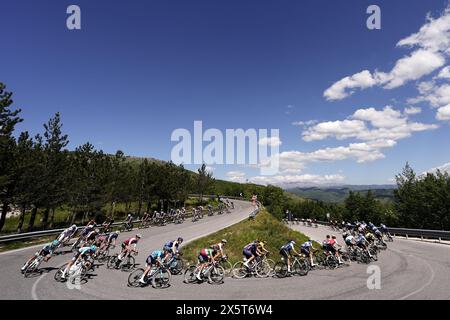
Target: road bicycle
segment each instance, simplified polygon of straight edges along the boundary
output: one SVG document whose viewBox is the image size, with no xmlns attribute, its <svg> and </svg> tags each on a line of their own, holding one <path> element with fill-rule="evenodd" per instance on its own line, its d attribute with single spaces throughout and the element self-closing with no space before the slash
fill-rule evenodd
<svg viewBox="0 0 450 320">
<path fill-rule="evenodd" d="M 286 259 L 282 258 L 282 261 L 277 262 L 274 269 L 274 273 L 276 277 L 280 278 L 284 278 L 290 275 L 296 275 L 305 276 L 309 273 L 309 268 L 308 264 L 303 257 L 295 255 L 290 259 L 294 258 L 291 264 L 291 268 L 290 272 L 288 266 L 287 262 L 288 263 Z"/>
<path fill-rule="evenodd" d="M 201 281 L 207 280 L 211 284 L 219 284 L 223 283 L 223 280 L 225 276 L 225 272 L 222 266 L 221 266 L 216 261 L 215 263 L 209 262 L 203 270 L 200 275 Z M 200 264 L 198 265 L 193 265 L 187 268 L 184 275 L 184 283 L 194 283 L 199 281 L 197 275 L 200 271 Z"/>
<path fill-rule="evenodd" d="M 133 270 L 135 267 L 135 259 L 131 253 L 130 252 L 120 261 L 120 263 L 118 258 L 119 254 L 113 254 L 115 255 L 109 257 L 108 259 L 107 266 L 108 269 L 119 269 L 125 272 L 129 272 Z M 136 252 L 135 255 L 137 255 Z"/>
<path fill-rule="evenodd" d="M 192 214 L 192 222 L 195 222 L 199 220 L 200 218 L 199 210 L 195 209 L 193 209 Z"/>
<path fill-rule="evenodd" d="M 61 277 L 68 266 L 68 263 L 59 268 L 57 272 L 55 273 L 54 278 L 57 282 L 63 282 L 68 281 L 73 284 L 77 281 L 81 281 L 86 280 L 89 272 L 94 270 L 94 263 L 92 257 L 87 257 L 87 258 L 80 260 L 76 263 L 71 266 L 69 270 L 66 271 L 66 278 Z"/>
<path fill-rule="evenodd" d="M 132 231 L 133 229 L 133 222 L 126 222 L 121 225 L 120 230 L 121 232 L 125 232 Z"/>
<path fill-rule="evenodd" d="M 265 278 L 269 276 L 272 272 L 272 268 L 270 264 L 267 260 L 265 254 L 261 257 L 256 257 L 253 263 L 248 268 L 244 263 L 246 262 L 242 261 L 236 262 L 233 268 L 233 277 L 240 279 L 250 276 L 254 275 L 260 278 Z"/>
<path fill-rule="evenodd" d="M 147 285 L 151 282 L 152 287 L 157 289 L 166 288 L 170 285 L 171 276 L 171 272 L 166 266 L 162 265 L 163 266 L 153 266 L 146 276 L 144 278 L 144 284 L 140 281 L 145 271 L 143 268 L 139 268 L 134 271 L 129 275 L 128 280 L 128 286 L 133 287 L 142 287 Z"/>
<path fill-rule="evenodd" d="M 229 261 L 227 257 L 221 257 L 219 261 L 219 265 L 223 268 L 225 273 L 225 277 L 231 277 L 233 272 L 233 266 L 231 262 Z"/>
<path fill-rule="evenodd" d="M 25 278 L 31 277 L 32 276 L 36 274 L 40 274 L 39 267 L 43 260 L 44 260 L 44 256 L 42 255 L 38 255 L 32 260 L 22 272 Z"/>
</svg>

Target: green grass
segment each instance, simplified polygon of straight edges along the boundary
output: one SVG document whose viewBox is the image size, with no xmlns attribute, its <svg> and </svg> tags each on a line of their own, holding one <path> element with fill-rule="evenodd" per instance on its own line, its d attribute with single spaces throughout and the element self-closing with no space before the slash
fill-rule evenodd
<svg viewBox="0 0 450 320">
<path fill-rule="evenodd" d="M 288 240 L 294 240 L 298 245 L 304 242 L 308 239 L 305 235 L 289 228 L 275 218 L 265 210 L 262 210 L 254 220 L 246 220 L 207 236 L 196 240 L 183 247 L 183 258 L 187 260 L 191 265 L 197 263 L 197 256 L 200 250 L 221 241 L 221 239 L 227 239 L 227 244 L 225 250 L 231 263 L 242 260 L 242 252 L 244 246 L 256 239 L 262 240 L 266 242 L 266 247 L 271 253 L 271 258 L 275 260 L 279 260 L 279 251 L 281 246 L 285 244 Z"/>
</svg>

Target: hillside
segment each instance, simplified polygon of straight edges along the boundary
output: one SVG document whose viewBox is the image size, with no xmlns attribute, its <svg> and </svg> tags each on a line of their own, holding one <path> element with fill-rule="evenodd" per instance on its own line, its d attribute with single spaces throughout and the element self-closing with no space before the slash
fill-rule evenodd
<svg viewBox="0 0 450 320">
<path fill-rule="evenodd" d="M 375 197 L 377 199 L 384 202 L 388 202 L 392 201 L 393 197 L 393 191 L 395 187 L 390 185 L 383 185 L 379 186 L 375 185 L 366 186 L 362 185 L 360 186 L 344 186 L 340 187 L 320 188 L 316 187 L 302 188 L 298 188 L 288 189 L 287 191 L 303 198 L 311 199 L 331 203 L 343 203 L 348 195 L 350 191 L 366 194 L 368 190 L 371 190 Z"/>
<path fill-rule="evenodd" d="M 242 251 L 244 246 L 256 239 L 266 241 L 266 247 L 271 253 L 273 259 L 278 259 L 279 255 L 279 248 L 289 240 L 293 239 L 300 244 L 307 240 L 306 236 L 289 228 L 275 218 L 265 210 L 262 210 L 254 220 L 246 220 L 207 236 L 196 240 L 183 247 L 184 258 L 190 263 L 196 263 L 198 252 L 202 249 L 219 242 L 224 238 L 228 242 L 225 249 L 230 262 L 234 263 L 242 259 Z"/>
</svg>

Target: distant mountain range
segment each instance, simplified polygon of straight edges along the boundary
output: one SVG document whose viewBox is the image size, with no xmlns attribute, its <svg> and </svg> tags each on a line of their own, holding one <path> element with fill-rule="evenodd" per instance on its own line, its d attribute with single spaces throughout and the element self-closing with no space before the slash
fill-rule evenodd
<svg viewBox="0 0 450 320">
<path fill-rule="evenodd" d="M 324 187 L 303 187 L 305 188 L 298 187 L 285 190 L 303 198 L 317 200 L 325 202 L 336 203 L 343 203 L 350 191 L 365 193 L 370 189 L 376 198 L 382 201 L 392 201 L 393 197 L 393 190 L 396 189 L 396 185 L 342 185 L 344 186 Z"/>
</svg>

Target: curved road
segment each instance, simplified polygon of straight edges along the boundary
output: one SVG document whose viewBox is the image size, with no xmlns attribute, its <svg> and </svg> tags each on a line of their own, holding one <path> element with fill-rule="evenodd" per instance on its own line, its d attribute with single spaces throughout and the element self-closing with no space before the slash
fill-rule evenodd
<svg viewBox="0 0 450 320">
<path fill-rule="evenodd" d="M 128 288 L 126 285 L 128 274 L 117 270 L 109 270 L 104 266 L 99 267 L 92 278 L 79 289 L 68 289 L 65 284 L 56 283 L 53 278 L 56 269 L 71 257 L 71 253 L 53 257 L 48 264 L 42 264 L 43 268 L 49 268 L 44 274 L 36 278 L 24 279 L 18 270 L 24 261 L 35 252 L 36 248 L 21 249 L 0 255 L 0 299 L 160 299 L 342 299 L 450 299 L 450 246 L 406 240 L 396 240 L 381 254 L 377 263 L 381 271 L 381 290 L 368 290 L 366 283 L 368 277 L 366 265 L 352 264 L 351 266 L 334 270 L 319 270 L 310 272 L 308 276 L 282 279 L 225 279 L 225 283 L 220 285 L 200 284 L 183 284 L 183 276 L 173 276 L 170 288 L 159 290 L 151 288 Z M 253 208 L 250 203 L 235 201 L 236 209 L 230 214 L 205 218 L 195 223 L 187 221 L 181 225 L 171 225 L 141 230 L 143 237 L 138 247 L 140 251 L 137 262 L 142 264 L 148 252 L 160 247 L 168 240 L 181 236 L 186 240 L 193 240 L 233 224 L 247 217 Z M 331 232 L 327 227 L 311 228 L 296 225 L 292 227 L 320 241 L 326 234 Z M 131 234 L 121 235 L 121 240 Z"/>
</svg>

